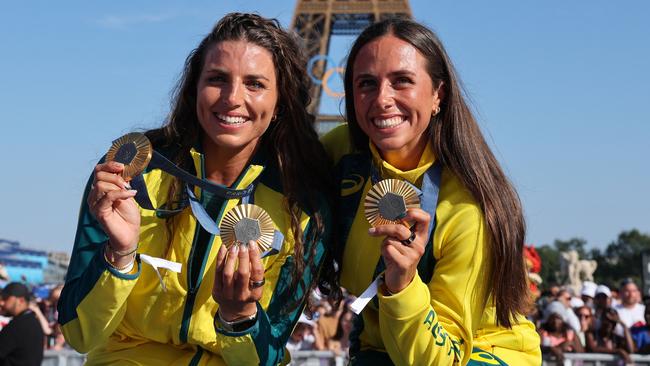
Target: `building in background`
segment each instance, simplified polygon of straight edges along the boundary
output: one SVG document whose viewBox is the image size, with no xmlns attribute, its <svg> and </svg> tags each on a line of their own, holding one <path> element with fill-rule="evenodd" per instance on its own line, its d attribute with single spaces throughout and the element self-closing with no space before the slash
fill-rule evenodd
<svg viewBox="0 0 650 366">
<path fill-rule="evenodd" d="M 41 250 L 37 250 L 21 247 L 19 241 L 12 241 L 4 239 L 0 239 L 0 272 L 0 276 L 5 281 L 19 281 L 34 285 L 49 283 L 63 283 L 69 260 L 69 254 L 56 252 L 51 253 Z"/>
</svg>

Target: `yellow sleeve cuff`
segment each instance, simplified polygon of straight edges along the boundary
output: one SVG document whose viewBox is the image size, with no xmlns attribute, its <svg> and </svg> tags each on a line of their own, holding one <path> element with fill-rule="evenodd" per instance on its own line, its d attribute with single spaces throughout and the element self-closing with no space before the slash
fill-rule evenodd
<svg viewBox="0 0 650 366">
<path fill-rule="evenodd" d="M 377 295 L 379 300 L 379 310 L 392 318 L 401 319 L 410 318 L 420 313 L 429 309 L 430 305 L 430 295 L 428 287 L 422 281 L 416 272 L 414 278 L 408 286 L 398 293 L 390 295 L 383 295 L 380 290 Z"/>
</svg>

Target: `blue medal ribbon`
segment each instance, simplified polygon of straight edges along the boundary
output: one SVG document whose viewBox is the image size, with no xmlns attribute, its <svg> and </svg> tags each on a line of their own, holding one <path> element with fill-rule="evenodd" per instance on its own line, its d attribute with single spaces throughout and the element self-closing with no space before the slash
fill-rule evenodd
<svg viewBox="0 0 650 366">
<path fill-rule="evenodd" d="M 154 208 L 149 196 L 145 182 L 142 174 L 132 178 L 130 182 L 132 189 L 138 190 L 134 198 L 139 205 L 144 209 L 156 211 L 157 215 L 164 217 L 170 217 L 180 212 L 189 205 L 194 216 L 202 227 L 208 232 L 213 235 L 220 235 L 219 228 L 209 215 L 194 193 L 192 187 L 197 187 L 210 192 L 225 200 L 241 198 L 241 204 L 252 203 L 252 197 L 257 183 L 257 179 L 252 183 L 243 189 L 235 189 L 206 180 L 198 178 L 182 169 L 166 158 L 154 150 L 148 167 L 155 169 L 160 169 L 173 176 L 185 182 L 185 191 L 187 195 L 186 199 L 180 203 L 179 208 L 171 210 L 159 208 Z M 263 258 L 269 255 L 277 254 L 281 248 L 284 238 L 283 234 L 279 231 L 275 229 L 272 247 L 261 256 Z"/>
<path fill-rule="evenodd" d="M 431 238 L 431 235 L 435 226 L 435 211 L 437 206 L 442 169 L 441 164 L 436 161 L 425 173 L 423 177 L 422 188 L 421 190 L 411 183 L 405 180 L 416 192 L 420 198 L 420 207 L 431 216 L 431 220 L 427 240 L 427 244 Z M 382 180 L 382 178 L 374 162 L 371 166 L 371 179 L 373 185 Z"/>
</svg>

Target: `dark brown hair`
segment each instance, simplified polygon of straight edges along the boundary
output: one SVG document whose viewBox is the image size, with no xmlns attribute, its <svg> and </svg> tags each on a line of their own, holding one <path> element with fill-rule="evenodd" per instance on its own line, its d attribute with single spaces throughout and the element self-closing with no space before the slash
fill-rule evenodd
<svg viewBox="0 0 650 366">
<path fill-rule="evenodd" d="M 353 66 L 357 55 L 361 48 L 375 39 L 387 35 L 392 35 L 414 46 L 427 59 L 427 71 L 435 88 L 441 87 L 443 91 L 440 112 L 431 119 L 428 130 L 435 154 L 444 166 L 452 171 L 478 202 L 483 212 L 491 235 L 490 266 L 487 279 L 488 293 L 496 303 L 497 323 L 510 328 L 515 314 L 524 314 L 530 302 L 523 253 L 525 226 L 520 200 L 485 141 L 477 124 L 464 98 L 461 83 L 445 50 L 437 36 L 429 29 L 411 20 L 391 18 L 372 25 L 365 29 L 353 45 L 348 58 L 344 81 L 345 89 L 346 115 L 354 146 L 359 150 L 368 150 L 368 138 L 357 124 L 353 96 Z"/>
<path fill-rule="evenodd" d="M 277 106 L 277 118 L 264 133 L 260 141 L 260 148 L 268 152 L 271 165 L 279 168 L 282 179 L 283 192 L 294 238 L 294 272 L 290 288 L 295 290 L 299 285 L 304 292 L 303 298 L 314 285 L 319 268 L 312 266 L 317 247 L 316 243 L 324 237 L 324 217 L 323 208 L 328 202 L 333 185 L 326 154 L 313 127 L 314 117 L 307 112 L 306 108 L 310 101 L 309 90 L 311 80 L 307 76 L 305 54 L 294 36 L 284 31 L 277 20 L 264 18 L 254 14 L 232 13 L 223 17 L 212 30 L 187 57 L 182 75 L 174 92 L 171 112 L 164 127 L 146 132 L 154 146 L 167 148 L 174 152 L 172 158 L 175 163 L 186 169 L 191 169 L 191 162 L 188 158 L 190 149 L 201 139 L 203 132 L 199 124 L 196 108 L 197 98 L 197 86 L 207 52 L 215 44 L 225 41 L 246 41 L 266 49 L 272 55 L 277 78 L 278 97 Z M 305 210 L 313 219 L 304 241 L 300 221 L 301 210 Z M 176 179 L 169 193 L 167 202 L 178 202 L 182 191 L 180 181 Z M 311 281 L 306 287 L 301 281 L 306 267 L 312 268 Z M 303 258 L 305 242 L 312 243 L 306 262 Z"/>
</svg>

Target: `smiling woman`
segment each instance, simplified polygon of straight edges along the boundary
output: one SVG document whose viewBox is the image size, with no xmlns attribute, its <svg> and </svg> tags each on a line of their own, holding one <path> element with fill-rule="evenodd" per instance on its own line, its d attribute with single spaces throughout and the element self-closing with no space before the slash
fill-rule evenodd
<svg viewBox="0 0 650 366">
<path fill-rule="evenodd" d="M 301 49 L 292 37 L 280 28 L 278 22 L 255 15 L 234 13 L 223 18 L 187 58 L 168 121 L 161 128 L 145 132 L 156 151 L 193 176 L 183 179 L 151 166 L 131 181 L 123 177 L 124 165 L 113 161 L 98 163 L 86 189 L 69 271 L 59 304 L 60 320 L 67 341 L 80 352 L 88 352 L 88 364 L 112 364 L 126 360 L 137 365 L 245 365 L 249 364 L 274 365 L 285 360 L 284 346 L 303 309 L 309 291 L 315 284 L 320 267 L 333 265 L 325 259 L 325 244 L 329 238 L 329 194 L 331 176 L 326 155 L 313 128 L 314 118 L 306 112 L 310 86 Z M 155 209 L 137 206 L 146 195 Z M 325 284 L 337 293 L 334 282 Z M 334 275 L 335 271 L 325 268 L 323 272 Z M 168 268 L 160 274 L 157 267 Z"/>
<path fill-rule="evenodd" d="M 539 337 L 533 325 L 524 316 L 529 301 L 523 255 L 524 223 L 519 199 L 487 145 L 464 99 L 454 69 L 440 41 L 430 30 L 411 20 L 389 19 L 367 27 L 353 45 L 348 58 L 345 79 L 346 113 L 348 124 L 333 131 L 322 139 L 335 162 L 340 188 L 337 217 L 339 242 L 345 244 L 336 252 L 342 263 L 341 285 L 357 296 L 369 299 L 377 287 L 376 297 L 367 303 L 357 302 L 353 307 L 362 314 L 352 333 L 350 352 L 352 365 L 539 365 L 541 361 Z M 410 198 L 420 195 L 415 205 Z"/>
<path fill-rule="evenodd" d="M 238 151 L 247 156 L 251 155 L 260 138 L 275 117 L 278 97 L 277 83 L 272 55 L 264 48 L 245 41 L 224 41 L 212 47 L 206 54 L 204 66 L 199 79 L 197 97 L 197 113 L 200 124 L 207 137 L 204 142 L 204 148 L 214 149 L 215 156 L 228 156 L 231 150 Z"/>
</svg>

